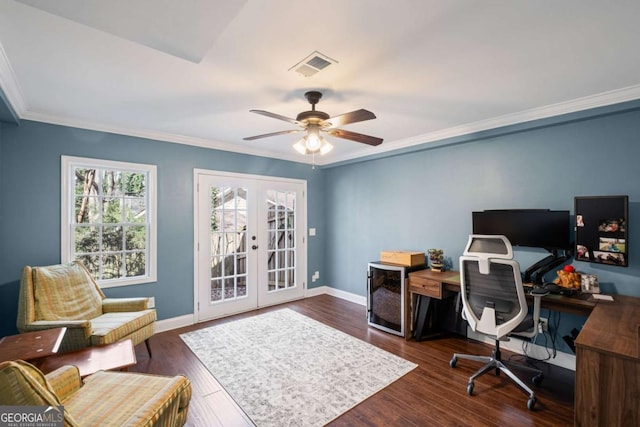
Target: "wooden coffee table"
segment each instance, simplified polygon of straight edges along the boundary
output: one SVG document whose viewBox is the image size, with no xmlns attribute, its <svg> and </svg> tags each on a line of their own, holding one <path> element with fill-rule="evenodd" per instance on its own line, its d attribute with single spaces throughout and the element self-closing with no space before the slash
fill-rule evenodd
<svg viewBox="0 0 640 427">
<path fill-rule="evenodd" d="M 58 328 L 32 332 L 9 336 L 4 337 L 0 339 L 0 361 L 17 360 L 31 361 L 47 357 L 57 353 L 67 328 L 62 328 Z"/>
<path fill-rule="evenodd" d="M 127 370 L 129 366 L 135 365 L 137 361 L 132 340 L 128 339 L 122 341 L 102 346 L 89 347 L 73 352 L 58 354 L 48 357 L 38 364 L 38 368 L 45 374 L 65 365 L 74 365 L 78 367 L 81 377 L 87 376 L 101 370 Z"/>
</svg>

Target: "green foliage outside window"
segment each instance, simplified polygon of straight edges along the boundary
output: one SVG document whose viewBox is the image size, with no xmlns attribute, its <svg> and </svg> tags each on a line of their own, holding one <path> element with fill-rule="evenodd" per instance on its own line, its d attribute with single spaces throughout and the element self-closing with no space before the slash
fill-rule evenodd
<svg viewBox="0 0 640 427">
<path fill-rule="evenodd" d="M 76 259 L 81 259 L 97 280 L 105 280 L 141 276 L 145 275 L 147 270 L 147 253 L 149 226 L 149 213 L 147 207 L 147 199 L 148 176 L 146 172 L 135 172 L 103 169 L 75 168 L 74 233 L 74 254 Z"/>
</svg>

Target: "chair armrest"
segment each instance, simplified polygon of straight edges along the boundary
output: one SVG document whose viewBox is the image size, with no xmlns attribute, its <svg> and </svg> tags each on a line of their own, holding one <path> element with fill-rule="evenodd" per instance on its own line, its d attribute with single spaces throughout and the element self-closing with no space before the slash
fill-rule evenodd
<svg viewBox="0 0 640 427">
<path fill-rule="evenodd" d="M 59 368 L 45 375 L 47 381 L 55 393 L 62 403 L 70 396 L 80 389 L 82 383 L 78 368 L 75 366 L 67 365 Z"/>
<path fill-rule="evenodd" d="M 123 425 L 138 425 L 142 426 L 159 425 L 184 425 L 187 419 L 188 409 L 192 393 L 192 389 L 191 382 L 184 375 L 178 375 L 171 378 L 169 382 L 151 398 L 139 407 Z"/>
<path fill-rule="evenodd" d="M 68 329 L 91 329 L 91 324 L 89 320 L 81 320 L 59 320 L 55 321 L 51 320 L 42 320 L 26 323 L 20 332 L 24 333 L 25 332 L 39 331 L 56 328 L 65 327 Z M 90 334 L 86 335 L 89 336 Z"/>
<path fill-rule="evenodd" d="M 147 309 L 148 303 L 148 298 L 142 297 L 137 298 L 106 298 L 102 300 L 102 309 L 103 313 L 116 312 L 128 312 L 141 311 Z"/>
<path fill-rule="evenodd" d="M 535 327 L 536 326 L 537 327 L 540 318 L 541 302 L 542 298 L 547 294 L 531 294 L 534 298 L 534 303 L 532 315 Z"/>
</svg>

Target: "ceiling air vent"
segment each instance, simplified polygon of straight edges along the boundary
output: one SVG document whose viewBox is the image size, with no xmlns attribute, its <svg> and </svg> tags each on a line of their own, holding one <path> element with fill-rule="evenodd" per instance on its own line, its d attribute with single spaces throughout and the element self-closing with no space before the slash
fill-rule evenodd
<svg viewBox="0 0 640 427">
<path fill-rule="evenodd" d="M 315 74 L 329 66 L 329 65 L 337 63 L 337 61 L 317 51 L 315 51 L 308 56 L 289 69 L 289 71 L 293 70 L 301 74 L 306 77 L 309 77 Z"/>
</svg>

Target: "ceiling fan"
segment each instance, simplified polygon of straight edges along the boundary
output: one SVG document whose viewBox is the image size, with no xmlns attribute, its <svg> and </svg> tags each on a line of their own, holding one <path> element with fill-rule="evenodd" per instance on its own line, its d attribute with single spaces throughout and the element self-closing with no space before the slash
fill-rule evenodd
<svg viewBox="0 0 640 427">
<path fill-rule="evenodd" d="M 324 132 L 331 136 L 350 140 L 374 146 L 381 144 L 383 139 L 336 128 L 345 125 L 377 118 L 374 114 L 366 109 L 361 109 L 331 117 L 326 113 L 315 109 L 316 105 L 322 97 L 322 93 L 317 91 L 308 91 L 304 95 L 313 108 L 309 111 L 302 112 L 294 119 L 262 110 L 250 110 L 250 112 L 285 121 L 300 126 L 301 128 L 270 133 L 244 138 L 244 140 L 251 140 L 292 133 L 307 131 L 306 135 L 293 146 L 300 154 L 325 154 L 333 148 L 319 133 Z"/>
</svg>

